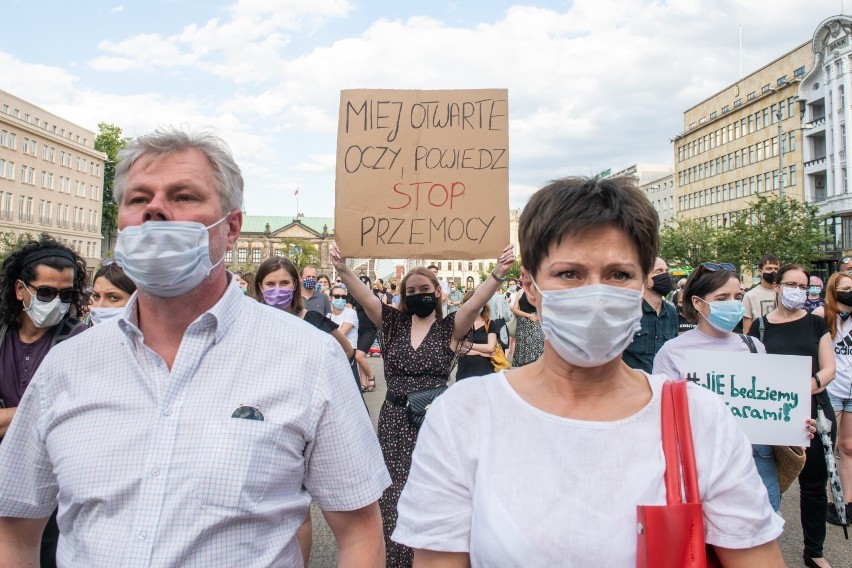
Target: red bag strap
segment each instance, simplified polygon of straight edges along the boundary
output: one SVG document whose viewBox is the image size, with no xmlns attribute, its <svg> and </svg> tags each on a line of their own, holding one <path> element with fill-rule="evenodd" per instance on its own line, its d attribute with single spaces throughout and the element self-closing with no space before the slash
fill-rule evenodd
<svg viewBox="0 0 852 568">
<path fill-rule="evenodd" d="M 697 470 L 695 460 L 694 447 L 689 415 L 689 408 L 687 394 L 687 381 L 677 381 L 672 384 L 673 405 L 674 409 L 677 435 L 680 452 L 681 469 L 683 477 L 683 484 L 687 503 L 700 503 Z"/>
<path fill-rule="evenodd" d="M 663 384 L 661 406 L 661 421 L 662 443 L 665 461 L 665 472 L 664 479 L 666 491 L 667 505 L 682 503 L 679 456 L 677 441 L 676 419 L 672 393 L 672 382 L 668 381 Z"/>
</svg>

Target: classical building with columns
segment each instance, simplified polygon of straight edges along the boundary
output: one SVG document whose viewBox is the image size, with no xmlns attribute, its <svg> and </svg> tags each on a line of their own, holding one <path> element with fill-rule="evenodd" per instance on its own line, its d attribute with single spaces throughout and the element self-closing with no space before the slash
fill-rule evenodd
<svg viewBox="0 0 852 568">
<path fill-rule="evenodd" d="M 242 231 L 233 250 L 226 254 L 225 263 L 229 270 L 236 271 L 256 270 L 263 261 L 272 256 L 278 256 L 294 258 L 302 254 L 301 248 L 307 243 L 317 248 L 318 256 L 318 269 L 320 273 L 330 274 L 332 270 L 329 254 L 329 248 L 334 239 L 334 219 L 329 217 L 270 216 L 244 215 Z"/>
<path fill-rule="evenodd" d="M 807 201 L 815 204 L 826 218 L 824 222 L 831 239 L 826 251 L 834 262 L 852 247 L 852 195 L 849 183 L 850 163 L 847 159 L 847 148 L 852 147 L 852 123 L 845 111 L 850 108 L 850 97 L 852 93 L 852 16 L 838 15 L 827 19 L 818 26 L 808 47 L 815 57 L 814 65 L 803 78 L 798 88 L 798 102 L 801 106 L 804 140 L 802 147 L 804 164 L 804 190 Z"/>
</svg>

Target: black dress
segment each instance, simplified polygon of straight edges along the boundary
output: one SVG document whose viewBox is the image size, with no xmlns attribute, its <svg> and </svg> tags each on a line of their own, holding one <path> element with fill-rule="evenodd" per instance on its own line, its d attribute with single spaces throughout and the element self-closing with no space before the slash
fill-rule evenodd
<svg viewBox="0 0 852 568">
<path fill-rule="evenodd" d="M 388 392 L 397 396 L 406 395 L 411 392 L 446 384 L 450 374 L 454 353 L 450 348 L 455 314 L 436 320 L 416 350 L 411 345 L 411 314 L 405 314 L 390 306 L 382 304 L 384 370 Z M 395 528 L 397 519 L 397 503 L 410 471 L 412 456 L 418 432 L 408 421 L 405 409 L 386 400 L 381 408 L 378 423 L 378 436 L 385 462 L 392 479 L 392 485 L 386 489 L 379 501 L 382 516 L 387 556 L 386 567 L 411 567 L 413 560 L 413 550 L 391 540 L 390 536 Z"/>
<path fill-rule="evenodd" d="M 464 379 L 469 377 L 490 374 L 494 372 L 493 364 L 490 358 L 484 357 L 473 351 L 459 358 L 458 369 L 456 375 L 456 381 Z M 493 321 L 488 322 L 488 332 L 485 325 L 473 331 L 470 337 L 470 342 L 474 344 L 488 344 L 488 333 L 495 333 L 495 325 Z"/>
<path fill-rule="evenodd" d="M 544 340 L 540 321 L 534 321 L 525 317 L 517 317 L 515 337 L 516 341 L 512 363 L 512 367 L 520 367 L 536 361 L 542 356 L 544 349 Z M 536 309 L 526 298 L 525 292 L 518 300 L 518 308 L 527 314 L 537 315 Z"/>
</svg>

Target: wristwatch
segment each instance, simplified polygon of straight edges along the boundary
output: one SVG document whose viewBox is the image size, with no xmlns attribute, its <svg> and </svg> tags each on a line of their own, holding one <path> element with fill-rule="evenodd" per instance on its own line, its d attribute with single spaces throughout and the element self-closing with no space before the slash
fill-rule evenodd
<svg viewBox="0 0 852 568">
<path fill-rule="evenodd" d="M 494 271 L 492 270 L 490 274 L 492 278 L 494 278 L 497 282 L 501 283 L 505 282 L 506 278 L 507 277 L 498 277 Z"/>
</svg>

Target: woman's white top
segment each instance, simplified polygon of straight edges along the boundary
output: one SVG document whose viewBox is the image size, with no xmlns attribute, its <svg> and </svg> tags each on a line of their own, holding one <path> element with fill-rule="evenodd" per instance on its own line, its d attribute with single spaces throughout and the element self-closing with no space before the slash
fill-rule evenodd
<svg viewBox="0 0 852 568">
<path fill-rule="evenodd" d="M 852 317 L 844 321 L 837 315 L 838 332 L 836 337 L 832 339 L 834 348 L 836 367 L 836 374 L 834 380 L 827 385 L 826 389 L 829 394 L 837 398 L 844 399 L 852 399 Z"/>
<path fill-rule="evenodd" d="M 346 332 L 345 336 L 349 341 L 352 347 L 356 349 L 358 336 L 358 322 L 357 315 L 354 309 L 346 306 L 339 314 L 334 314 L 334 311 L 331 312 L 330 319 L 339 326 L 341 326 L 345 323 L 349 323 L 353 326 Z"/>
<path fill-rule="evenodd" d="M 548 414 L 530 405 L 510 386 L 503 373 L 458 382 L 432 404 L 418 438 L 409 477 L 400 499 L 394 540 L 410 547 L 440 551 L 469 552 L 472 567 L 636 566 L 637 505 L 665 505 L 660 399 L 663 376 L 649 376 L 653 399 L 635 415 L 618 421 L 598 422 L 569 419 Z M 732 548 L 748 548 L 774 540 L 781 534 L 784 522 L 770 507 L 767 492 L 755 469 L 750 444 L 716 394 L 691 384 L 688 393 L 707 543 Z"/>
<path fill-rule="evenodd" d="M 673 380 L 683 379 L 690 368 L 686 364 L 686 353 L 693 350 L 709 351 L 750 352 L 749 347 L 738 334 L 732 333 L 723 338 L 712 336 L 704 333 L 697 328 L 693 328 L 679 336 L 666 342 L 654 358 L 652 373 L 662 375 Z M 758 353 L 766 354 L 766 350 L 763 344 L 756 338 L 752 338 Z"/>
</svg>

